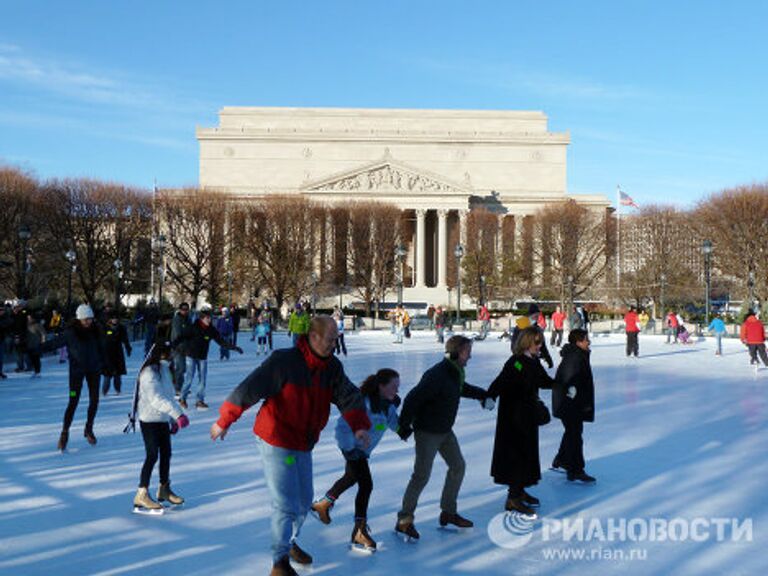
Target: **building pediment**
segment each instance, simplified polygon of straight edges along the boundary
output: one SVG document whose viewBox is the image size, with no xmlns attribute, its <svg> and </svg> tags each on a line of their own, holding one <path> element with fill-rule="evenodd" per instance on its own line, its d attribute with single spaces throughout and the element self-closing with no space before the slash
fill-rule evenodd
<svg viewBox="0 0 768 576">
<path fill-rule="evenodd" d="M 471 194 L 471 189 L 448 180 L 442 177 L 411 167 L 385 156 L 385 159 L 305 184 L 301 190 L 308 192 L 353 192 L 361 194 L 377 195 L 382 193 L 400 195 L 457 195 L 466 196 Z"/>
</svg>

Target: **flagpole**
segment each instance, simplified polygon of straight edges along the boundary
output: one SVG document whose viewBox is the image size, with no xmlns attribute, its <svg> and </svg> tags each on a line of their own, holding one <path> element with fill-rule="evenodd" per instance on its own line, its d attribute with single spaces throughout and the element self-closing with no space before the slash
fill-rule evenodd
<svg viewBox="0 0 768 576">
<path fill-rule="evenodd" d="M 156 200 L 157 182 L 155 177 L 153 184 L 152 199 L 152 209 L 150 245 L 150 270 L 151 274 L 150 279 L 150 299 L 154 298 L 154 278 L 155 274 L 154 255 L 155 246 L 154 244 L 156 236 Z"/>
<path fill-rule="evenodd" d="M 620 194 L 621 192 L 620 185 L 617 185 L 616 191 L 617 203 L 617 236 L 616 245 L 617 249 L 616 256 L 616 284 L 617 288 L 620 288 L 621 275 L 621 224 L 620 226 L 621 218 L 621 201 Z"/>
</svg>

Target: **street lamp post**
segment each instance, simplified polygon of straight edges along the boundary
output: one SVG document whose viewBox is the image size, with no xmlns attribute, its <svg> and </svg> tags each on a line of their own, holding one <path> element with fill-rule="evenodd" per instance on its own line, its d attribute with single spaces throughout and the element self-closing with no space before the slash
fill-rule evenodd
<svg viewBox="0 0 768 576">
<path fill-rule="evenodd" d="M 754 300 L 754 287 L 755 279 L 754 270 L 750 269 L 749 271 L 748 278 L 749 300 L 749 304 L 748 308 L 751 310 L 753 308 Z"/>
<path fill-rule="evenodd" d="M 68 276 L 68 282 L 66 306 L 64 317 L 67 321 L 70 317 L 72 304 L 72 286 L 73 274 L 76 269 L 76 252 L 71 249 L 64 254 L 69 263 Z"/>
<path fill-rule="evenodd" d="M 461 259 L 464 254 L 464 248 L 459 242 L 455 248 L 454 252 L 457 262 L 457 300 L 456 323 L 459 324 L 460 322 L 461 296 Z"/>
<path fill-rule="evenodd" d="M 702 251 L 704 255 L 704 270 L 706 291 L 705 298 L 705 325 L 709 327 L 710 309 L 711 277 L 710 278 L 711 262 L 712 242 L 706 238 L 702 244 Z"/>
<path fill-rule="evenodd" d="M 398 244 L 395 251 L 395 255 L 398 262 L 399 273 L 398 274 L 398 287 L 397 305 L 402 307 L 403 299 L 403 274 L 404 276 L 403 264 L 404 258 L 406 254 L 406 249 L 402 244 Z"/>
<path fill-rule="evenodd" d="M 485 277 L 484 275 L 480 275 L 479 279 L 480 287 L 479 285 L 480 291 L 480 304 L 481 306 L 485 305 Z"/>
<path fill-rule="evenodd" d="M 665 294 L 666 274 L 662 273 L 660 276 L 660 298 L 661 312 L 660 317 L 662 321 L 662 326 L 664 325 L 665 311 Z"/>
<path fill-rule="evenodd" d="M 31 231 L 29 227 L 26 223 L 22 223 L 19 227 L 18 232 L 18 237 L 22 244 L 22 262 L 20 278 L 19 295 L 21 299 L 26 299 L 27 295 L 27 282 L 26 277 L 29 270 L 28 242 L 31 237 Z"/>
<path fill-rule="evenodd" d="M 570 307 L 573 307 L 575 305 L 574 298 L 574 279 L 572 275 L 569 275 L 567 279 L 568 280 L 569 290 L 569 295 Z"/>
<path fill-rule="evenodd" d="M 156 248 L 159 254 L 159 263 L 157 268 L 159 279 L 158 303 L 160 312 L 162 311 L 163 301 L 163 294 L 165 270 L 164 252 L 166 245 L 166 239 L 164 235 L 160 234 L 157 238 L 155 244 L 156 244 Z"/>
<path fill-rule="evenodd" d="M 227 275 L 228 289 L 228 297 L 227 306 L 231 308 L 232 302 L 232 290 L 233 276 L 233 272 L 229 269 L 226 274 Z"/>
<path fill-rule="evenodd" d="M 115 269 L 115 310 L 119 312 L 120 304 L 121 282 L 123 273 L 122 270 L 122 262 L 120 258 L 114 259 L 113 265 Z"/>
</svg>

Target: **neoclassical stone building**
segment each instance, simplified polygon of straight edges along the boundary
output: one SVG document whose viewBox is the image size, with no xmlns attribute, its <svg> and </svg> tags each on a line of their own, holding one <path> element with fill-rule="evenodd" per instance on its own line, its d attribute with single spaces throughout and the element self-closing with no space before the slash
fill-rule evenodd
<svg viewBox="0 0 768 576">
<path fill-rule="evenodd" d="M 566 196 L 566 150 L 570 140 L 568 133 L 548 132 L 546 114 L 533 111 L 500 111 L 229 107 L 221 109 L 219 127 L 197 129 L 200 152 L 200 187 L 218 190 L 234 197 L 261 197 L 273 194 L 301 194 L 318 202 L 347 203 L 353 200 L 370 200 L 394 204 L 405 212 L 408 274 L 405 299 L 444 303 L 448 300 L 446 273 L 454 249 L 448 239 L 464 238 L 466 216 L 471 208 L 484 206 L 499 215 L 499 250 L 503 250 L 501 231 L 548 203 L 571 199 L 600 211 L 611 205 L 604 195 Z"/>
</svg>

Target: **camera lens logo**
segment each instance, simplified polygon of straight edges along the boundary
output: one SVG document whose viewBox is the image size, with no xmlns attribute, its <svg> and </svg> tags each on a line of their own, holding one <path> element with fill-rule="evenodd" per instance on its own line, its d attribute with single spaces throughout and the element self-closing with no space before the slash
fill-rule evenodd
<svg viewBox="0 0 768 576">
<path fill-rule="evenodd" d="M 517 549 L 527 544 L 532 538 L 535 526 L 536 516 L 530 516 L 514 512 L 506 512 L 498 514 L 492 518 L 488 525 L 487 531 L 490 539 L 493 543 L 500 547 L 508 549 Z"/>
</svg>

